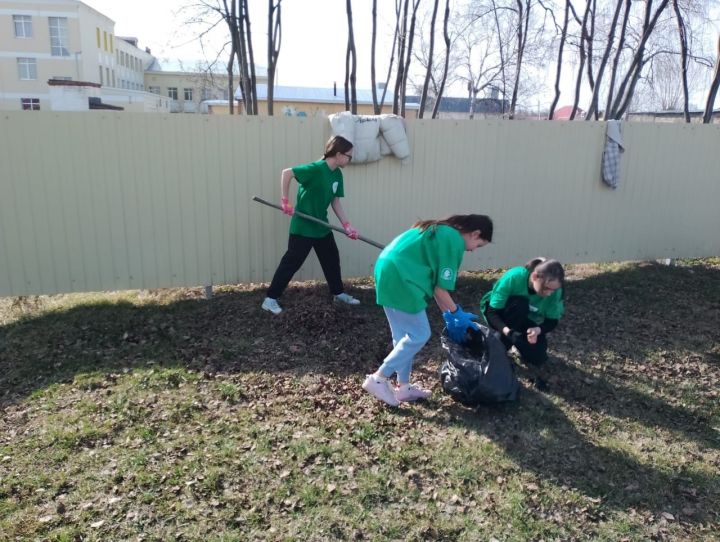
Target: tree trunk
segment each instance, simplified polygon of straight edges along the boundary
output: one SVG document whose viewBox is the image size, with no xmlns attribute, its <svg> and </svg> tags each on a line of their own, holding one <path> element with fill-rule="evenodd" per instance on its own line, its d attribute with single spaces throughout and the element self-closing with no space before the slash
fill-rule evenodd
<svg viewBox="0 0 720 542">
<path fill-rule="evenodd" d="M 354 37 L 352 7 L 351 0 L 346 0 L 346 7 L 348 27 L 348 38 L 346 60 L 345 95 L 346 109 L 357 115 L 356 69 L 357 67 L 356 52 Z"/>
<path fill-rule="evenodd" d="M 682 76 L 683 98 L 683 107 L 685 122 L 690 124 L 689 103 L 688 74 L 688 47 L 687 32 L 683 18 L 679 8 L 677 0 L 673 0 L 673 6 L 677 21 L 678 27 L 678 35 L 680 43 L 681 53 Z"/>
<path fill-rule="evenodd" d="M 444 92 L 444 88 L 446 83 L 449 66 L 450 52 L 451 41 L 449 35 L 448 28 L 449 22 L 450 8 L 449 6 L 450 0 L 446 0 L 443 29 L 444 33 L 444 38 L 446 49 L 445 62 L 441 82 L 437 94 L 435 103 L 433 107 L 432 118 L 436 119 L 438 116 L 441 100 Z"/>
<path fill-rule="evenodd" d="M 248 5 L 248 0 L 243 0 L 244 7 L 243 12 L 243 18 L 246 30 L 246 39 L 248 54 L 249 73 L 250 81 L 250 93 L 252 100 L 253 107 L 252 114 L 257 116 L 259 113 L 258 106 L 256 77 L 251 28 Z"/>
<path fill-rule="evenodd" d="M 625 0 L 626 4 L 621 32 L 615 56 L 614 56 L 611 74 L 611 79 L 608 91 L 605 110 L 604 111 L 603 117 L 606 121 L 611 115 L 611 107 L 614 96 L 614 87 L 617 76 L 617 71 L 620 57 L 624 46 L 626 33 L 629 20 L 629 16 L 631 9 L 631 0 Z"/>
<path fill-rule="evenodd" d="M 235 115 L 234 106 L 234 63 L 236 51 L 235 40 L 231 38 L 231 49 L 229 59 L 227 64 L 228 82 L 228 97 L 229 115 Z"/>
<path fill-rule="evenodd" d="M 608 37 L 608 42 L 598 70 L 592 95 L 586 118 L 587 121 L 594 115 L 595 120 L 598 120 L 599 116 L 598 108 L 601 85 L 605 69 L 611 53 L 614 40 L 615 31 L 621 8 L 624 0 L 617 0 L 617 3 L 612 20 Z"/>
<path fill-rule="evenodd" d="M 239 81 L 244 114 L 257 115 L 257 100 L 255 66 L 251 38 L 250 19 L 247 6 L 247 0 L 228 0 L 222 0 L 222 8 L 218 6 L 217 10 L 221 15 L 228 27 L 231 39 L 231 53 L 237 59 L 239 75 Z M 229 88 L 230 109 L 233 110 L 234 88 Z"/>
<path fill-rule="evenodd" d="M 703 118 L 703 124 L 707 124 L 711 122 L 713 114 L 714 104 L 720 85 L 720 35 L 718 38 L 716 63 L 715 61 L 714 75 L 709 91 Z"/>
<path fill-rule="evenodd" d="M 594 90 L 595 84 L 593 73 L 593 45 L 595 34 L 596 11 L 597 5 L 597 0 L 592 0 L 592 5 L 590 17 L 590 30 L 586 34 L 587 50 L 587 68 L 588 80 L 591 90 Z"/>
<path fill-rule="evenodd" d="M 377 0 L 373 0 L 372 7 L 372 26 L 371 49 L 371 82 L 372 90 L 371 88 L 373 103 L 373 110 L 375 115 L 379 115 L 381 113 L 381 109 L 378 104 L 377 95 L 377 87 L 375 66 L 376 50 L 377 22 Z"/>
<path fill-rule="evenodd" d="M 638 79 L 645 62 L 644 59 L 645 45 L 655 27 L 660 14 L 664 11 L 668 4 L 669 0 L 662 0 L 660 5 L 652 18 L 650 18 L 651 6 L 652 2 L 648 0 L 646 10 L 642 37 L 629 69 L 618 90 L 618 93 L 613 104 L 612 114 L 612 118 L 619 119 L 628 107 Z"/>
<path fill-rule="evenodd" d="M 498 39 L 498 49 L 500 58 L 502 90 L 501 105 L 501 110 L 503 119 L 505 115 L 506 87 L 505 60 L 504 55 L 504 49 L 498 15 L 498 11 L 495 0 L 492 0 L 493 13 Z"/>
<path fill-rule="evenodd" d="M 574 99 L 571 112 L 568 120 L 574 120 L 575 118 L 579 103 L 579 97 L 584 67 L 586 59 L 586 52 L 585 47 L 587 24 L 588 19 L 591 8 L 591 0 L 587 0 L 586 9 L 583 18 L 581 28 L 581 33 L 579 50 L 580 52 L 580 63 L 577 74 Z"/>
<path fill-rule="evenodd" d="M 434 52 L 435 30 L 436 20 L 439 4 L 439 0 L 434 0 L 433 15 L 432 13 L 430 32 L 430 41 L 428 63 L 423 87 L 420 100 L 419 118 L 423 118 L 427 98 L 429 83 L 431 78 Z"/>
<path fill-rule="evenodd" d="M 267 95 L 267 107 L 269 116 L 273 116 L 274 112 L 273 102 L 274 96 L 274 87 L 275 75 L 280 48 L 281 40 L 281 4 L 282 0 L 268 0 L 268 72 Z"/>
<path fill-rule="evenodd" d="M 405 118 L 406 114 L 406 92 L 409 69 L 411 63 L 417 12 L 419 6 L 420 0 L 415 0 L 413 4 L 413 11 L 411 17 L 410 26 L 407 44 L 406 59 L 403 70 L 403 76 L 401 89 L 400 106 L 400 115 Z"/>
<path fill-rule="evenodd" d="M 240 11 L 239 17 L 233 14 L 234 21 L 236 25 L 239 39 L 239 45 L 237 53 L 238 59 L 238 65 L 240 69 L 241 84 L 241 88 L 245 109 L 245 114 L 250 115 L 255 114 L 253 105 L 247 57 L 247 45 L 244 20 L 244 0 L 237 0 Z M 232 0 L 233 4 L 233 10 L 235 10 L 235 0 Z"/>
<path fill-rule="evenodd" d="M 520 79 L 522 63 L 524 53 L 525 45 L 527 41 L 527 34 L 529 23 L 531 0 L 526 0 L 527 3 L 524 10 L 522 0 L 515 0 L 518 7 L 518 43 L 517 64 L 514 84 L 512 98 L 510 106 L 509 119 L 512 120 L 515 116 Z M 523 23 L 523 13 L 525 20 Z"/>
<path fill-rule="evenodd" d="M 548 119 L 552 121 L 555 109 L 559 101 L 560 95 L 560 83 L 562 63 L 563 51 L 567 36 L 567 31 L 569 22 L 570 0 L 566 0 L 563 25 L 559 47 L 555 83 L 554 87 L 555 89 L 555 94 L 549 110 Z"/>
<path fill-rule="evenodd" d="M 396 0 L 395 10 L 396 16 L 396 24 L 391 52 L 390 60 L 384 84 L 383 92 L 378 107 L 378 114 L 382 112 L 389 83 L 390 83 L 391 75 L 394 62 L 396 47 L 399 39 L 400 21 L 402 0 Z"/>
<path fill-rule="evenodd" d="M 399 46 L 398 49 L 398 66 L 396 75 L 395 90 L 393 101 L 393 114 L 400 115 L 400 105 L 399 101 L 401 88 L 404 75 L 405 47 L 407 36 L 407 21 L 409 0 L 405 0 L 402 15 L 402 22 L 400 26 L 400 30 L 397 36 Z"/>
</svg>

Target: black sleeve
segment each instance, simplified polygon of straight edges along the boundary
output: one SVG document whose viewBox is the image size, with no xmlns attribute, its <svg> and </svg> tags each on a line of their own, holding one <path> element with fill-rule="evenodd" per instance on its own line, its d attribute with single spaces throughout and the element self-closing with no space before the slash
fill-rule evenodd
<svg viewBox="0 0 720 542">
<path fill-rule="evenodd" d="M 543 334 L 548 333 L 555 329 L 559 322 L 559 319 L 552 319 L 546 318 L 543 323 L 539 326 Z"/>
<path fill-rule="evenodd" d="M 489 325 L 493 328 L 501 332 L 506 325 L 504 321 L 500 315 L 500 311 L 488 305 L 486 311 L 485 315 Z"/>
</svg>

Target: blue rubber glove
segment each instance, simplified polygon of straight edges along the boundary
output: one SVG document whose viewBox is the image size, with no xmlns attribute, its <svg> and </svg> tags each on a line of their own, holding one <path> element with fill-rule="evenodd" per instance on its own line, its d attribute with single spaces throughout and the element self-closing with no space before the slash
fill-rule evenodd
<svg viewBox="0 0 720 542">
<path fill-rule="evenodd" d="M 467 340 L 467 329 L 473 326 L 473 321 L 479 318 L 478 316 L 472 313 L 468 313 L 463 311 L 460 305 L 457 305 L 457 308 L 455 312 L 445 311 L 443 315 L 448 332 L 449 337 L 455 342 L 461 344 L 465 343 Z"/>
</svg>

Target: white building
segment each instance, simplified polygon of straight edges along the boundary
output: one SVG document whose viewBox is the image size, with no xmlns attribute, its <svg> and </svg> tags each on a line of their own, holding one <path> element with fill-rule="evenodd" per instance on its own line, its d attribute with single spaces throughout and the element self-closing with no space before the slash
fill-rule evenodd
<svg viewBox="0 0 720 542">
<path fill-rule="evenodd" d="M 144 90 L 144 72 L 155 60 L 150 53 L 137 47 L 137 38 L 117 38 L 114 33 L 114 21 L 78 0 L 0 0 L 0 110 L 12 110 L 65 109 L 62 103 L 52 107 L 49 79 L 100 84 L 100 97 L 102 101 L 134 111 L 169 111 L 170 102 Z"/>
</svg>

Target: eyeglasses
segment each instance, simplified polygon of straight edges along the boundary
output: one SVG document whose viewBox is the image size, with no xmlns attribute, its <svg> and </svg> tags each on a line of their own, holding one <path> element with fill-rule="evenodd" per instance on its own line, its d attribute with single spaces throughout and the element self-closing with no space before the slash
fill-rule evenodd
<svg viewBox="0 0 720 542">
<path fill-rule="evenodd" d="M 341 152 L 340 154 L 344 155 L 348 160 L 348 162 L 352 161 L 353 156 L 352 155 L 347 153 Z"/>
</svg>

